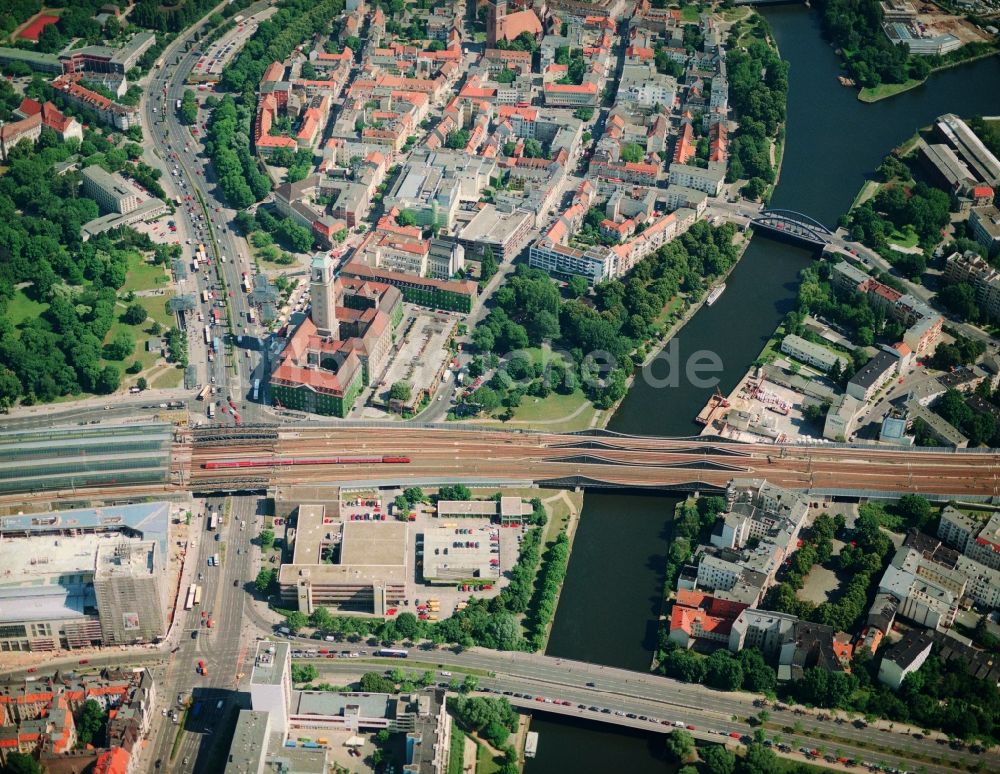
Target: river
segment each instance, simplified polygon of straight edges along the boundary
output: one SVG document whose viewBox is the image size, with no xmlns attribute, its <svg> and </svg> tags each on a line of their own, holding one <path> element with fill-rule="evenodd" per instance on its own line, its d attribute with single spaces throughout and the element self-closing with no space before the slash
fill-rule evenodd
<svg viewBox="0 0 1000 774">
<path fill-rule="evenodd" d="M 772 199 L 772 206 L 800 211 L 831 226 L 848 208 L 866 178 L 890 150 L 944 112 L 967 116 L 1000 113 L 1000 59 L 995 57 L 934 74 L 926 85 L 873 105 L 859 102 L 855 90 L 842 87 L 836 78 L 841 69 L 831 46 L 821 37 L 818 16 L 802 5 L 769 7 L 765 11 L 783 56 L 790 64 L 786 145 L 780 180 Z M 642 495 L 587 494 L 547 653 L 633 669 L 648 669 L 655 636 L 667 526 L 676 498 Z M 726 394 L 735 387 L 787 311 L 793 307 L 799 270 L 810 260 L 811 252 L 756 236 L 727 282 L 727 290 L 712 307 L 703 307 L 677 336 L 681 362 L 699 350 L 715 351 L 724 366 L 718 387 Z M 531 726 L 540 732 L 538 756 L 526 764 L 526 774 L 571 770 L 581 774 L 618 769 L 638 774 L 671 771 L 653 734 L 599 732 L 593 725 L 538 715 Z M 626 433 L 683 436 L 696 434 L 701 428 L 692 420 L 714 389 L 684 385 L 655 389 L 638 377 L 608 427 Z"/>
</svg>

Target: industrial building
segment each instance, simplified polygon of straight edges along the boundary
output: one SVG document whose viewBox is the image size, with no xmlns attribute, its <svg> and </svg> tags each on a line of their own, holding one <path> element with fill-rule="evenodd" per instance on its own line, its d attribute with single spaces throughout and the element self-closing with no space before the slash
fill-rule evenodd
<svg viewBox="0 0 1000 774">
<path fill-rule="evenodd" d="M 170 503 L 154 503 L 4 517 L 0 518 L 0 616 L 0 651 L 41 651 L 89 646 L 95 644 L 120 645 L 155 641 L 166 632 L 167 589 L 162 577 L 168 552 Z"/>
<path fill-rule="evenodd" d="M 406 524 L 398 522 L 342 522 L 337 518 L 327 515 L 323 505 L 299 505 L 293 561 L 280 567 L 279 582 L 283 604 L 309 614 L 318 606 L 339 610 L 350 610 L 384 615 L 387 608 L 400 605 L 405 595 L 405 586 L 407 558 Z"/>
</svg>

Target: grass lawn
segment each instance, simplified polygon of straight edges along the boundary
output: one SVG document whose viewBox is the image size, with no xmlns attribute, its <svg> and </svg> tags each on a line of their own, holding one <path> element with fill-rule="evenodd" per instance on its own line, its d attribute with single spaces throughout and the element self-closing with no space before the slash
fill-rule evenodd
<svg viewBox="0 0 1000 774">
<path fill-rule="evenodd" d="M 678 312 L 682 307 L 684 303 L 684 297 L 680 295 L 676 295 L 669 301 L 653 321 L 653 325 L 662 325 L 666 323 L 670 317 Z"/>
<path fill-rule="evenodd" d="M 733 22 L 747 18 L 752 12 L 752 10 L 744 5 L 743 7 L 724 9 L 720 9 L 717 11 L 717 15 L 727 22 Z"/>
<path fill-rule="evenodd" d="M 568 395 L 564 395 L 552 392 L 548 397 L 543 399 L 532 396 L 525 396 L 522 400 L 521 405 L 515 410 L 513 420 L 524 422 L 535 422 L 544 421 L 548 422 L 546 428 L 553 429 L 557 426 L 564 430 L 570 429 L 566 425 L 574 425 L 576 429 L 583 429 L 590 426 L 591 412 L 589 408 L 590 403 L 584 394 L 582 390 L 578 389 Z M 556 422 L 550 420 L 560 420 L 567 417 L 583 405 L 589 407 L 576 416 L 563 422 Z"/>
<path fill-rule="evenodd" d="M 17 289 L 7 307 L 6 317 L 15 327 L 25 320 L 37 318 L 48 308 L 48 304 L 36 302 L 28 297 L 22 289 Z"/>
<path fill-rule="evenodd" d="M 477 742 L 477 753 L 476 774 L 494 774 L 500 770 L 502 761 L 498 763 L 487 746 Z"/>
<path fill-rule="evenodd" d="M 905 83 L 891 84 L 881 84 L 876 87 L 866 87 L 861 89 L 858 96 L 859 100 L 863 102 L 869 103 L 878 101 L 912 89 L 922 84 L 924 80 L 909 79 Z"/>
<path fill-rule="evenodd" d="M 888 241 L 901 247 L 907 248 L 911 248 L 917 245 L 919 237 L 912 228 L 907 227 L 905 234 L 895 229 L 888 237 Z"/>
<path fill-rule="evenodd" d="M 698 6 L 694 5 L 686 5 L 681 9 L 681 17 L 684 22 L 698 22 L 700 17 L 700 12 Z"/>
<path fill-rule="evenodd" d="M 169 301 L 174 295 L 174 291 L 164 291 L 163 296 L 145 296 L 136 298 L 135 302 L 145 308 L 150 317 L 161 325 L 165 330 L 176 325 L 176 321 L 174 315 L 169 310 L 167 306 Z M 146 320 L 141 327 L 148 328 L 151 324 L 150 320 Z"/>
<path fill-rule="evenodd" d="M 453 723 L 448 766 L 448 774 L 462 774 L 464 769 L 464 760 L 463 762 L 465 734 Z"/>
<path fill-rule="evenodd" d="M 129 255 L 128 264 L 128 272 L 125 284 L 121 289 L 122 294 L 132 290 L 136 292 L 155 289 L 168 284 L 169 278 L 164 266 L 147 263 L 139 253 Z"/>
<path fill-rule="evenodd" d="M 150 387 L 158 389 L 166 389 L 180 387 L 183 381 L 183 370 L 171 366 L 171 368 L 163 371 L 150 382 Z"/>
</svg>

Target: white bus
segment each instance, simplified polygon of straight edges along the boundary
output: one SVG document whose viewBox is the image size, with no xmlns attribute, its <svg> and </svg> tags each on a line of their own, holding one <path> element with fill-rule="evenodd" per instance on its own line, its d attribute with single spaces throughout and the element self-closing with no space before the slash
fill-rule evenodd
<svg viewBox="0 0 1000 774">
<path fill-rule="evenodd" d="M 211 333 L 210 328 L 207 324 L 204 328 L 204 333 L 205 343 L 207 346 L 211 345 Z"/>
<path fill-rule="evenodd" d="M 200 605 L 202 593 L 202 589 L 201 585 L 196 585 L 194 595 L 194 605 Z"/>
<path fill-rule="evenodd" d="M 214 419 L 215 415 L 215 407 L 214 403 L 209 403 L 207 409 L 207 417 L 210 419 Z"/>
<path fill-rule="evenodd" d="M 208 527 L 209 530 L 215 530 L 217 526 L 218 520 L 218 512 L 212 511 L 209 518 Z"/>
<path fill-rule="evenodd" d="M 186 610 L 191 610 L 193 606 L 194 602 L 195 592 L 195 586 L 196 585 L 192 584 L 187 591 L 185 603 L 184 608 Z"/>
</svg>

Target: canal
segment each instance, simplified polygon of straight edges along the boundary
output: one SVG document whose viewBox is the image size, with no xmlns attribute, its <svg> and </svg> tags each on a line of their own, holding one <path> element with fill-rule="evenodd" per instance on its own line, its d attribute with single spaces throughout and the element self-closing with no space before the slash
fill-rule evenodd
<svg viewBox="0 0 1000 774">
<path fill-rule="evenodd" d="M 786 144 L 780 180 L 771 206 L 800 211 L 832 226 L 885 154 L 945 111 L 963 115 L 996 114 L 1000 105 L 1000 59 L 995 57 L 935 74 L 926 85 L 871 106 L 857 101 L 855 90 L 842 87 L 836 79 L 840 66 L 831 46 L 821 36 L 817 15 L 803 6 L 779 6 L 765 9 L 783 57 L 790 63 Z M 547 652 L 552 655 L 635 669 L 648 669 L 654 644 L 668 523 L 676 498 L 641 495 L 618 496 L 588 493 Z M 726 394 L 733 389 L 794 302 L 799 271 L 812 258 L 809 251 L 756 236 L 728 280 L 726 293 L 711 307 L 703 307 L 677 336 L 681 362 L 701 349 L 716 352 L 724 366 L 718 387 Z M 572 770 L 580 774 L 618 769 L 638 773 L 671 771 L 655 735 L 609 732 L 588 724 L 538 715 L 531 726 L 540 732 L 538 756 L 526 765 L 527 774 Z M 701 428 L 692 421 L 713 390 L 680 383 L 679 387 L 653 388 L 638 378 L 608 427 L 626 433 L 683 436 L 697 434 Z"/>
</svg>

